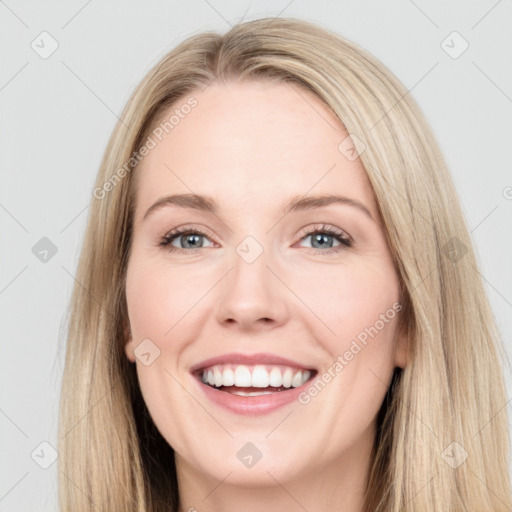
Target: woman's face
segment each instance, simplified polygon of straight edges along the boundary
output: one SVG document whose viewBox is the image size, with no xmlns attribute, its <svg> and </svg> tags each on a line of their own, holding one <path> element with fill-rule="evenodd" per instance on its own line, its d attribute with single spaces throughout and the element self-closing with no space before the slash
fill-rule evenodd
<svg viewBox="0 0 512 512">
<path fill-rule="evenodd" d="M 375 419 L 396 366 L 406 365 L 406 336 L 398 332 L 399 285 L 368 178 L 356 153 L 349 148 L 346 131 L 334 115 L 315 95 L 296 86 L 263 82 L 216 84 L 192 94 L 197 106 L 180 110 L 190 97 L 178 101 L 164 117 L 167 121 L 176 109 L 181 113 L 166 130 L 153 131 L 154 146 L 139 167 L 132 247 L 128 266 L 126 292 L 130 326 L 125 354 L 136 366 L 141 389 L 154 423 L 176 453 L 178 472 L 193 481 L 201 477 L 217 483 L 226 476 L 231 484 L 274 483 L 269 475 L 281 483 L 328 471 L 364 474 L 370 453 Z M 213 386 L 202 382 L 203 368 L 207 381 L 210 369 Z M 340 195 L 339 202 L 320 199 Z"/>
</svg>

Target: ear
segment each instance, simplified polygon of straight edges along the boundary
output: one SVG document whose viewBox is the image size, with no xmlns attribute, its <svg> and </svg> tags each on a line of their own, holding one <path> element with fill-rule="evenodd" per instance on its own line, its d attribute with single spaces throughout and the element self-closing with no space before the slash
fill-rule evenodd
<svg viewBox="0 0 512 512">
<path fill-rule="evenodd" d="M 405 324 L 400 325 L 396 340 L 395 359 L 395 367 L 405 368 L 407 365 L 409 350 L 409 336 L 407 328 Z"/>
<path fill-rule="evenodd" d="M 125 326 L 124 335 L 124 341 L 125 339 L 124 347 L 125 353 L 127 357 L 130 362 L 135 363 L 135 358 L 134 351 L 135 347 L 134 344 L 133 339 L 129 325 Z"/>
</svg>

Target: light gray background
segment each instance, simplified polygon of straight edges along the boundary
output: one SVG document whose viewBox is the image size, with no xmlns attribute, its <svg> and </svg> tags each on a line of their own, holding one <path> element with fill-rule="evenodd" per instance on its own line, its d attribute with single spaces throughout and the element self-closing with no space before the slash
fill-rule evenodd
<svg viewBox="0 0 512 512">
<path fill-rule="evenodd" d="M 512 176 L 510 172 L 512 131 L 512 4 L 511 0 L 447 1 L 405 0 L 381 1 L 259 1 L 195 0 L 187 2 L 169 1 L 122 1 L 76 0 L 61 2 L 0 1 L 0 126 L 1 158 L 0 219 L 2 242 L 0 277 L 1 351 L 0 366 L 0 511 L 52 511 L 57 509 L 57 463 L 41 468 L 52 461 L 51 448 L 41 442 L 56 446 L 58 402 L 65 341 L 62 324 L 72 287 L 94 180 L 104 148 L 118 116 L 135 85 L 162 55 L 187 36 L 207 29 L 224 31 L 245 15 L 245 20 L 266 16 L 296 17 L 314 21 L 345 36 L 369 50 L 398 76 L 421 106 L 438 139 L 456 183 L 481 264 L 481 272 L 509 354 L 512 350 L 512 239 Z M 455 30 L 469 43 L 469 48 L 456 59 L 447 54 L 440 43 Z M 31 249 L 44 236 L 56 245 L 58 252 L 45 263 L 36 258 Z M 59 43 L 56 51 L 44 60 L 31 46 L 50 48 L 49 36 L 38 36 L 45 30 Z M 458 51 L 461 42 L 450 38 L 445 44 Z M 509 390 L 512 383 L 508 363 L 504 362 Z"/>
</svg>

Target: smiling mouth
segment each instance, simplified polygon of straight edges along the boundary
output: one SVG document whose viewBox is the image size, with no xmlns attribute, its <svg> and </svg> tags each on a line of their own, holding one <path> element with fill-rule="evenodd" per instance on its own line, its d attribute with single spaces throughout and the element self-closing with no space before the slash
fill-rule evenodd
<svg viewBox="0 0 512 512">
<path fill-rule="evenodd" d="M 295 368 L 283 365 L 253 365 L 219 364 L 193 372 L 195 377 L 205 385 L 219 391 L 246 397 L 266 395 L 293 389 L 301 386 L 315 377 L 317 371 L 313 369 L 305 369 Z"/>
</svg>

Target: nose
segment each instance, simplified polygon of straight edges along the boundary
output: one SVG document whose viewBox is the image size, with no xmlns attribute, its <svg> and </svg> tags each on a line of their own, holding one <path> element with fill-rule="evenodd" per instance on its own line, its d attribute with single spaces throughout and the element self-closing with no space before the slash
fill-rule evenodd
<svg viewBox="0 0 512 512">
<path fill-rule="evenodd" d="M 241 257 L 235 255 L 231 271 L 227 274 L 218 288 L 216 300 L 217 305 L 215 315 L 217 321 L 225 327 L 248 331 L 271 329 L 281 326 L 287 322 L 290 312 L 290 293 L 276 275 L 277 273 L 274 268 L 270 270 L 266 250 L 252 263 L 247 262 Z"/>
</svg>

